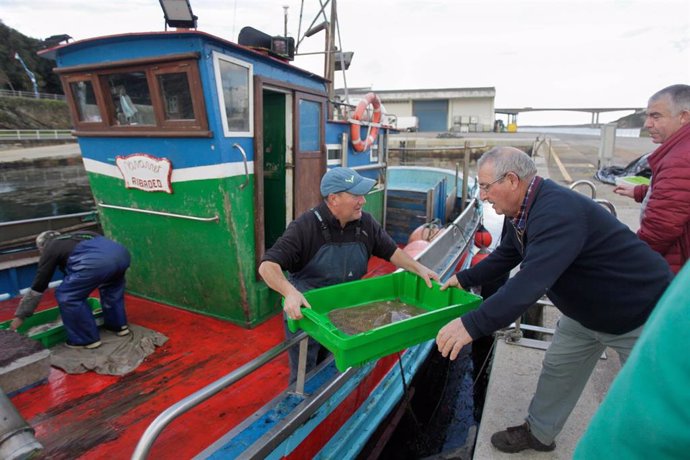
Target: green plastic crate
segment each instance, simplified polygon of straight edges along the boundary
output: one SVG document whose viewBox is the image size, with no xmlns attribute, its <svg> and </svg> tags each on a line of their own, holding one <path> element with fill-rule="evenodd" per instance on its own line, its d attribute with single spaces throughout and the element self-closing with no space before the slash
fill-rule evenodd
<svg viewBox="0 0 690 460">
<path fill-rule="evenodd" d="M 482 298 L 461 289 L 453 288 L 441 291 L 439 284 L 433 283 L 433 288 L 428 288 L 423 279 L 411 273 L 403 271 L 388 275 L 311 290 L 305 293 L 305 297 L 313 308 L 302 308 L 303 318 L 299 320 L 288 319 L 288 328 L 295 333 L 300 328 L 334 354 L 337 369 L 341 371 L 402 350 L 436 337 L 439 330 L 450 321 L 480 306 Z M 385 325 L 354 335 L 348 335 L 336 327 L 328 318 L 328 313 L 336 309 L 360 306 L 374 302 L 395 300 L 424 309 L 429 312 L 397 322 Z"/>
<path fill-rule="evenodd" d="M 23 324 L 18 328 L 18 332 L 25 334 L 31 328 L 56 321 L 59 317 L 59 308 L 56 307 L 41 311 L 24 320 Z M 40 342 L 44 347 L 49 348 L 66 340 L 67 336 L 64 326 L 60 325 L 34 335 L 29 337 Z M 95 298 L 88 298 L 87 301 L 98 323 L 98 321 L 102 315 L 102 309 L 99 299 Z M 9 328 L 11 320 L 0 323 L 0 330 Z"/>
</svg>

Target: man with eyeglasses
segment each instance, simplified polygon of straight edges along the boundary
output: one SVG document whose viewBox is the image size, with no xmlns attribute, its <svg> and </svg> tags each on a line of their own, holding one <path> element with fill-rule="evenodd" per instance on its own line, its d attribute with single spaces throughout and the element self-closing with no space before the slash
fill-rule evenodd
<svg viewBox="0 0 690 460">
<path fill-rule="evenodd" d="M 525 423 L 494 434 L 490 442 L 500 451 L 512 453 L 527 449 L 550 451 L 555 449 L 555 438 L 563 427 L 587 382 L 601 353 L 609 346 L 616 350 L 622 363 L 626 360 L 647 318 L 673 276 L 663 258 L 651 249 L 603 207 L 587 197 L 539 176 L 533 161 L 527 154 L 513 147 L 496 147 L 483 155 L 478 162 L 478 179 L 481 198 L 491 204 L 497 213 L 505 215 L 503 237 L 497 249 L 478 264 L 451 277 L 442 288 L 479 286 L 493 280 L 519 266 L 520 270 L 476 310 L 450 322 L 439 331 L 436 341 L 441 355 L 455 359 L 464 345 L 509 325 L 546 293 L 563 315 L 556 326 L 552 342 L 546 353 L 536 391 L 529 408 Z"/>
<path fill-rule="evenodd" d="M 366 274 L 369 257 L 373 255 L 389 261 L 398 267 L 416 274 L 424 279 L 428 287 L 432 287 L 431 280 L 439 280 L 438 275 L 398 248 L 394 241 L 371 215 L 363 210 L 367 195 L 375 185 L 376 181 L 362 176 L 350 168 L 337 167 L 329 170 L 321 179 L 320 190 L 325 200 L 290 223 L 284 233 L 265 254 L 259 267 L 259 273 L 269 287 L 284 297 L 283 309 L 287 318 L 302 319 L 301 307 L 311 308 L 303 293 L 309 290 L 359 279 Z M 317 364 L 320 345 L 310 337 L 307 356 L 307 372 Z M 296 381 L 299 350 L 293 346 L 289 351 L 291 372 L 290 383 Z M 294 336 L 285 326 L 288 339 Z M 287 278 L 283 270 L 290 272 Z"/>
</svg>

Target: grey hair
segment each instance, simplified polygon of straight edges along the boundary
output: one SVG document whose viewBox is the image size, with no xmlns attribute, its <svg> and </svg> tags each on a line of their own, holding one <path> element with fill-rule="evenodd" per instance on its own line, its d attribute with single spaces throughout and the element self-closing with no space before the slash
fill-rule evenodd
<svg viewBox="0 0 690 460">
<path fill-rule="evenodd" d="M 44 249 L 48 242 L 52 240 L 61 235 L 58 231 L 49 230 L 41 233 L 37 236 L 36 241 L 36 245 L 40 252 Z"/>
<path fill-rule="evenodd" d="M 478 161 L 477 168 L 479 169 L 487 162 L 494 165 L 494 179 L 497 179 L 511 172 L 515 173 L 521 180 L 531 180 L 537 173 L 537 169 L 533 161 L 525 152 L 513 147 L 500 146 L 493 148 L 482 155 Z"/>
<path fill-rule="evenodd" d="M 684 111 L 690 111 L 690 85 L 680 84 L 675 84 L 667 87 L 657 92 L 649 98 L 649 103 L 654 102 L 667 95 L 668 95 L 671 102 L 671 111 L 673 115 L 677 115 Z"/>
</svg>

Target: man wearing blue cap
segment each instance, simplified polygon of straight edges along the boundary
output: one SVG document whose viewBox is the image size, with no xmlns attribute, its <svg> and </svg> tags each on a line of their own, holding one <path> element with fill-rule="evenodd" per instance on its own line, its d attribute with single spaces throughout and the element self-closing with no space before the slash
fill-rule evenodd
<svg viewBox="0 0 690 460">
<path fill-rule="evenodd" d="M 301 307 L 311 308 L 302 293 L 313 289 L 359 279 L 366 274 L 369 257 L 373 255 L 389 261 L 398 267 L 414 273 L 423 278 L 430 288 L 432 279 L 439 281 L 438 275 L 412 258 L 406 253 L 398 248 L 393 240 L 370 214 L 361 210 L 366 202 L 365 197 L 377 182 L 362 176 L 350 168 L 337 167 L 330 170 L 323 176 L 320 187 L 324 201 L 291 222 L 283 234 L 263 256 L 259 271 L 266 284 L 284 297 L 284 310 L 287 317 L 293 319 L 302 319 Z M 310 339 L 307 361 L 307 372 L 316 365 L 320 344 Z M 296 380 L 298 350 L 294 347 L 289 350 L 291 372 L 290 383 Z M 292 335 L 286 328 L 288 338 Z M 286 279 L 283 270 L 289 273 Z"/>
</svg>

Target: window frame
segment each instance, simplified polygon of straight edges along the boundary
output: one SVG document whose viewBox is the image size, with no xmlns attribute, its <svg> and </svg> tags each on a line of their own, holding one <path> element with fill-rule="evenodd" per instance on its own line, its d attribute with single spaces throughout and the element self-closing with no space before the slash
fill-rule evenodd
<svg viewBox="0 0 690 460">
<path fill-rule="evenodd" d="M 213 64 L 213 68 L 216 81 L 216 91 L 218 103 L 219 113 L 222 123 L 224 137 L 230 138 L 233 137 L 253 137 L 254 133 L 254 85 L 253 64 L 222 53 L 217 51 L 212 51 Z M 227 116 L 225 108 L 225 102 L 220 71 L 220 62 L 222 60 L 236 65 L 246 69 L 248 73 L 248 81 L 247 96 L 249 104 L 248 123 L 248 131 L 233 131 L 229 130 Z"/>
<path fill-rule="evenodd" d="M 210 137 L 198 61 L 199 53 L 186 53 L 155 59 L 139 59 L 101 64 L 69 67 L 56 69 L 60 76 L 75 127 L 75 135 L 80 136 L 106 136 L 190 137 Z M 107 80 L 109 75 L 128 72 L 143 72 L 146 76 L 147 84 L 153 108 L 155 125 L 117 125 L 114 115 L 115 111 Z M 157 76 L 174 73 L 186 73 L 195 119 L 166 120 L 164 102 Z M 89 81 L 93 87 L 101 118 L 100 122 L 80 120 L 75 96 L 72 91 L 71 84 L 80 81 Z"/>
</svg>

